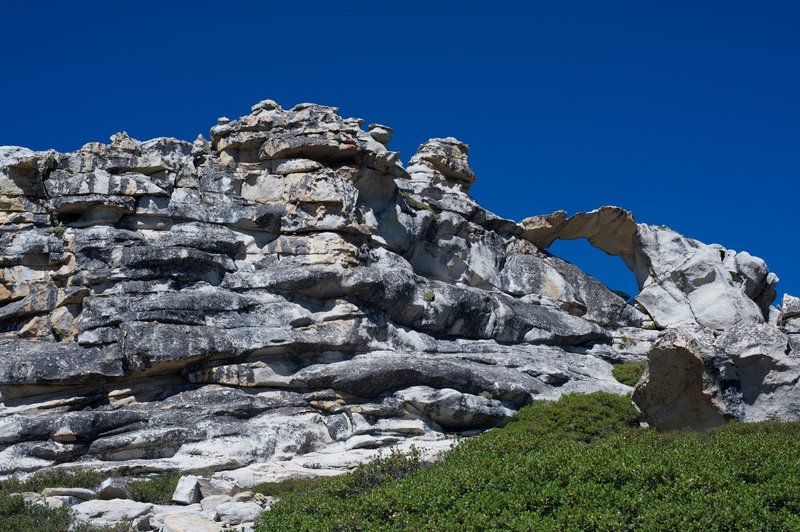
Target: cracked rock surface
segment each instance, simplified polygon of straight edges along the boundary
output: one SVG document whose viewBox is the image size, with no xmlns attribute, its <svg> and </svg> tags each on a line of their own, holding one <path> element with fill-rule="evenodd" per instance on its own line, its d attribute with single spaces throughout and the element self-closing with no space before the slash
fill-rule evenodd
<svg viewBox="0 0 800 532">
<path fill-rule="evenodd" d="M 375 456 L 382 447 L 415 445 L 430 454 L 449 447 L 453 435 L 504 425 L 524 404 L 573 392 L 632 392 L 612 377 L 613 364 L 650 358 L 650 367 L 633 396 L 645 419 L 657 427 L 706 427 L 731 419 L 800 418 L 797 395 L 800 305 L 791 295 L 772 308 L 777 278 L 758 257 L 689 239 L 667 228 L 638 224 L 631 213 L 612 206 L 568 217 L 563 211 L 514 223 L 482 209 L 467 192 L 476 178 L 468 162 L 468 146 L 453 138 L 430 139 L 403 165 L 389 146 L 391 127 L 340 117 L 336 108 L 303 103 L 287 110 L 266 99 L 238 120 L 221 119 L 209 136 L 190 142 L 164 137 L 140 143 L 123 133 L 68 154 L 0 146 L 0 476 L 75 465 L 140 473 L 169 470 L 214 472 L 245 487 L 260 482 L 338 473 Z M 621 257 L 636 275 L 641 292 L 629 302 L 573 265 L 545 251 L 558 239 L 586 238 L 599 249 Z M 248 508 L 230 506 L 232 515 Z"/>
</svg>

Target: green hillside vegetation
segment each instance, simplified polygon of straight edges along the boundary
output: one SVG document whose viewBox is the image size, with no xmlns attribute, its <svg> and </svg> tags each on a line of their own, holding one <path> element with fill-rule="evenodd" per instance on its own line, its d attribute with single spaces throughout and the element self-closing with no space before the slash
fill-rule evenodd
<svg viewBox="0 0 800 532">
<path fill-rule="evenodd" d="M 418 452 L 407 455 L 391 454 L 341 477 L 258 485 L 253 490 L 282 498 L 257 521 L 257 531 L 312 530 L 556 530 L 800 530 L 800 423 L 767 422 L 750 424 L 732 423 L 706 433 L 660 432 L 640 427 L 628 397 L 597 393 L 589 395 L 567 395 L 557 402 L 537 402 L 521 410 L 516 419 L 506 427 L 463 441 L 433 465 L 420 462 Z M 38 491 L 50 486 L 93 487 L 107 476 L 87 471 L 39 473 L 24 481 L 0 481 L 0 530 L 59 531 L 68 529 L 71 517 L 66 509 L 52 510 L 25 503 L 11 492 Z M 130 484 L 137 500 L 167 501 L 178 477 L 173 474 Z"/>
<path fill-rule="evenodd" d="M 800 423 L 769 422 L 750 424 L 732 423 L 704 434 L 688 432 L 659 432 L 639 427 L 629 397 L 598 393 L 588 395 L 568 395 L 554 403 L 538 402 L 521 410 L 516 422 L 463 442 L 428 468 L 418 463 L 417 457 L 391 456 L 341 477 L 292 486 L 278 503 L 257 521 L 257 531 L 300 530 L 479 530 L 500 529 L 523 530 L 733 530 L 777 530 L 800 529 Z"/>
</svg>

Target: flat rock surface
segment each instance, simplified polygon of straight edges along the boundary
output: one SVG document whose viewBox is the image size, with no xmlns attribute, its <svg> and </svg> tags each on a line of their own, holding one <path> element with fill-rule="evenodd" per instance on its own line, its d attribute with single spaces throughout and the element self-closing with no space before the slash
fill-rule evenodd
<svg viewBox="0 0 800 532">
<path fill-rule="evenodd" d="M 161 532 L 218 532 L 224 529 L 221 524 L 216 522 L 212 519 L 194 514 L 172 514 L 164 517 Z"/>
<path fill-rule="evenodd" d="M 112 526 L 122 521 L 135 521 L 139 518 L 147 516 L 150 512 L 153 506 L 152 504 L 142 503 L 124 499 L 113 499 L 109 500 L 97 500 L 87 501 L 74 506 L 71 509 L 78 519 L 99 527 L 106 526 Z"/>
</svg>

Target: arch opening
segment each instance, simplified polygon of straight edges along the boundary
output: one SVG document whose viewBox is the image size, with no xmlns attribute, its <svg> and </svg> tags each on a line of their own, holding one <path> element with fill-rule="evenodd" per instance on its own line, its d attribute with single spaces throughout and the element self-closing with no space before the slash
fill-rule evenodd
<svg viewBox="0 0 800 532">
<path fill-rule="evenodd" d="M 611 255 L 591 245 L 585 237 L 573 240 L 556 239 L 547 249 L 549 253 L 572 264 L 599 281 L 628 301 L 629 301 L 639 293 L 638 283 L 634 274 L 620 257 Z"/>
</svg>

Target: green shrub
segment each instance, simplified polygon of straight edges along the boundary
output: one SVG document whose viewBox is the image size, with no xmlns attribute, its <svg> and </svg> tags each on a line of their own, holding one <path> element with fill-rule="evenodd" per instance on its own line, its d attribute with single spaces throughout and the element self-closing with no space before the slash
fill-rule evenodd
<svg viewBox="0 0 800 532">
<path fill-rule="evenodd" d="M 47 488 L 62 487 L 71 487 L 93 489 L 112 474 L 108 472 L 101 473 L 84 469 L 56 469 L 36 473 L 24 480 L 13 478 L 0 482 L 0 531 L 62 532 L 70 529 L 76 532 L 97 532 L 98 529 L 85 525 L 74 525 L 69 509 L 63 508 L 54 510 L 41 505 L 24 502 L 21 496 L 10 496 L 11 493 L 40 492 Z M 179 473 L 154 476 L 147 480 L 130 481 L 129 484 L 134 500 L 159 504 L 169 504 L 174 490 L 180 477 Z M 132 529 L 130 524 L 122 523 L 112 529 L 104 529 L 103 532 L 126 532 Z"/>
<path fill-rule="evenodd" d="M 621 383 L 631 386 L 635 386 L 643 374 L 647 366 L 647 362 L 628 362 L 619 364 L 613 366 L 612 371 L 613 376 Z"/>
<path fill-rule="evenodd" d="M 326 477 L 317 477 L 315 478 L 288 480 L 281 482 L 270 482 L 258 484 L 249 488 L 249 490 L 258 493 L 279 498 L 298 493 L 301 494 L 311 491 L 316 484 L 327 481 Z"/>
<path fill-rule="evenodd" d="M 66 227 L 62 225 L 58 225 L 44 229 L 48 232 L 56 235 L 59 236 L 63 235 L 66 230 Z"/>
<path fill-rule="evenodd" d="M 54 532 L 61 532 L 68 529 L 72 519 L 68 510 L 64 508 L 52 510 L 43 506 L 29 503 L 24 503 L 22 497 L 16 496 L 12 497 L 7 493 L 0 493 L 0 530 L 7 531 Z"/>
<path fill-rule="evenodd" d="M 10 493 L 39 492 L 48 487 L 70 487 L 93 488 L 104 479 L 105 475 L 82 469 L 73 470 L 54 470 L 37 473 L 23 481 L 18 479 L 10 479 L 0 482 L 0 531 L 61 532 L 68 530 L 72 519 L 68 509 L 62 508 L 54 510 L 37 504 L 25 503 L 21 496 L 11 496 Z"/>
<path fill-rule="evenodd" d="M 405 471 L 398 475 L 378 475 L 380 482 L 366 482 L 364 472 L 369 467 L 380 469 L 380 464 L 360 468 L 362 472 L 321 481 L 301 492 L 288 493 L 257 521 L 257 530 L 529 530 L 715 530 L 748 529 L 781 530 L 800 528 L 800 423 L 730 424 L 707 433 L 665 432 L 639 428 L 629 398 L 599 393 L 588 395 L 569 395 L 554 403 L 539 402 L 523 409 L 517 419 L 505 427 L 465 441 L 429 467 Z"/>
<path fill-rule="evenodd" d="M 156 475 L 147 479 L 133 480 L 128 483 L 133 499 L 137 501 L 158 504 L 171 504 L 172 495 L 176 487 L 181 476 L 179 473 L 169 473 Z"/>
<path fill-rule="evenodd" d="M 0 482 L 0 492 L 40 492 L 46 488 L 55 487 L 71 487 L 92 489 L 98 486 L 104 479 L 108 477 L 108 473 L 101 473 L 85 469 L 75 468 L 77 469 L 57 469 L 38 472 L 23 480 L 13 478 Z"/>
<path fill-rule="evenodd" d="M 510 423 L 504 430 L 487 433 L 483 438 L 505 438 L 516 435 L 520 435 L 530 439 L 543 437 L 551 439 L 576 441 L 585 443 L 638 426 L 638 416 L 631 403 L 629 396 L 621 396 L 608 393 L 599 392 L 591 394 L 566 394 L 557 402 L 538 401 L 520 410 L 514 422 Z M 498 434 L 490 436 L 493 432 Z"/>
</svg>

